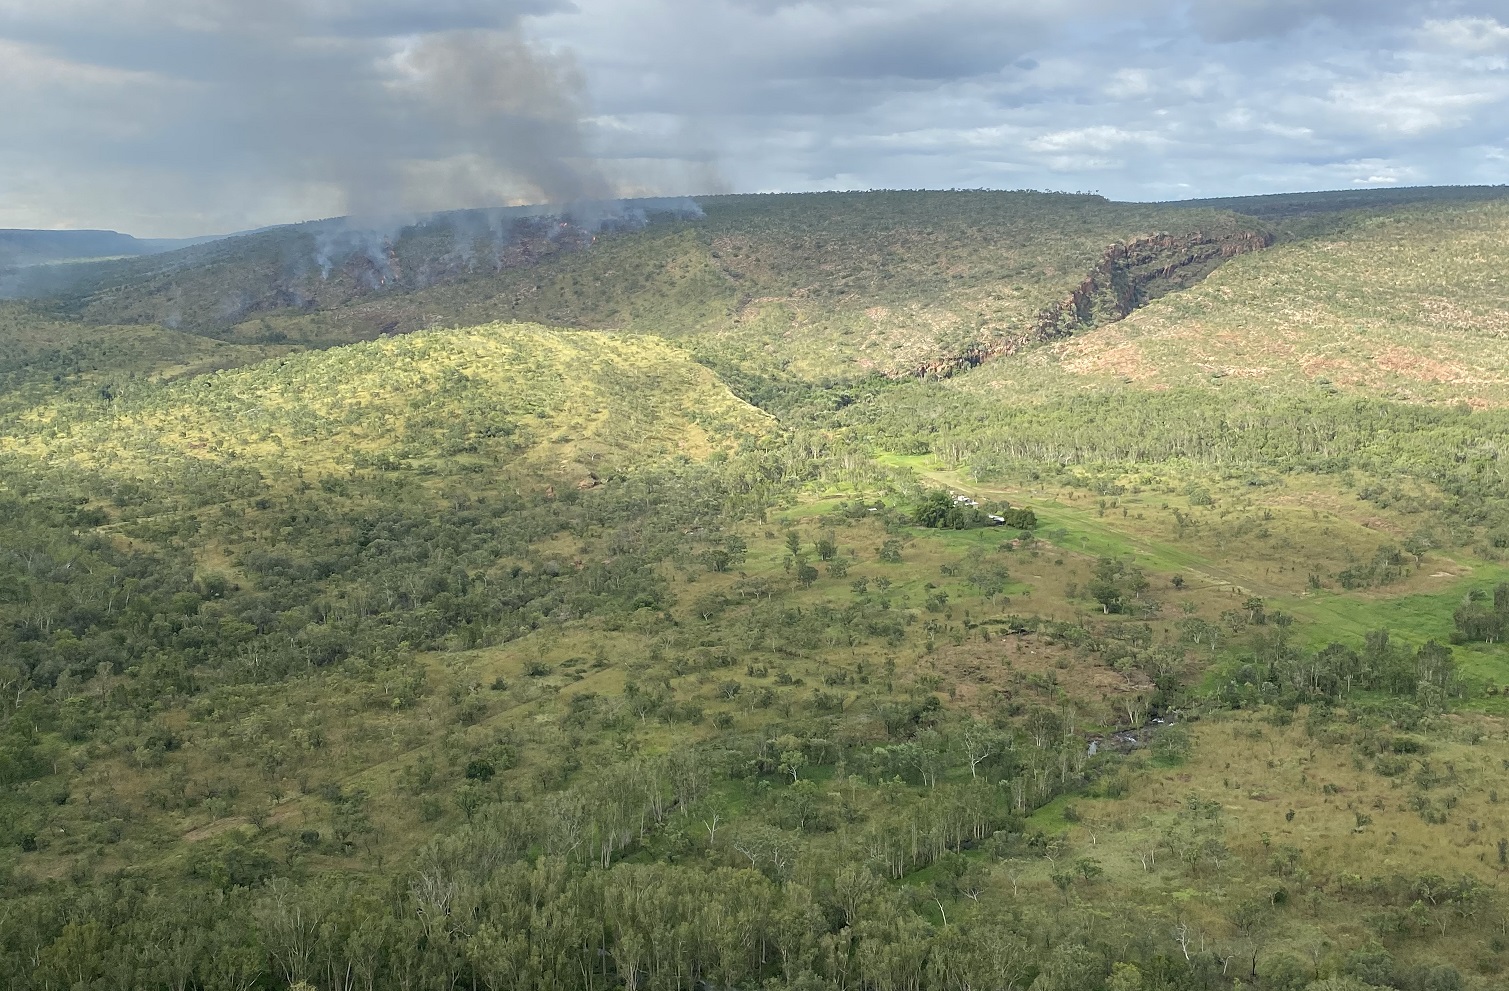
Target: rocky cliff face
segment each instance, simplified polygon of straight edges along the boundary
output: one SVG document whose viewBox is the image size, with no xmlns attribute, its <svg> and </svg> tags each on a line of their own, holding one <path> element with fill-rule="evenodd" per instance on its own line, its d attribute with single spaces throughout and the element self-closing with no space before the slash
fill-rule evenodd
<svg viewBox="0 0 1509 991">
<path fill-rule="evenodd" d="M 923 364 L 913 371 L 919 377 L 945 377 L 996 358 L 1017 353 L 1028 347 L 1061 338 L 1123 319 L 1136 309 L 1165 294 L 1198 283 L 1228 259 L 1271 246 L 1272 236 L 1256 230 L 1217 235 L 1196 232 L 1180 235 L 1162 233 L 1111 245 L 1081 283 L 1058 301 L 1042 309 L 1031 325 L 1017 333 L 998 333 L 973 344 L 957 354 Z"/>
</svg>

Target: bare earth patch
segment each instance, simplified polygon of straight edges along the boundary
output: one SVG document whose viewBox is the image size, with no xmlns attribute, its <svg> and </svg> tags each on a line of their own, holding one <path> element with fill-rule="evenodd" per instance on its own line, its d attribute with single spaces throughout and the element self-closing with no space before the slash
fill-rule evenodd
<svg viewBox="0 0 1509 991">
<path fill-rule="evenodd" d="M 1047 643 L 1033 634 L 1014 634 L 993 632 L 990 642 L 976 639 L 959 646 L 940 647 L 932 657 L 922 660 L 921 668 L 942 678 L 940 689 L 951 696 L 951 705 L 982 716 L 999 709 L 1003 703 L 1047 701 L 1051 684 L 1077 702 L 1098 706 L 1123 695 L 1150 692 L 1152 684 L 1142 672 L 1133 670 L 1123 675 L 1106 667 L 1075 660 L 1071 649 Z"/>
</svg>

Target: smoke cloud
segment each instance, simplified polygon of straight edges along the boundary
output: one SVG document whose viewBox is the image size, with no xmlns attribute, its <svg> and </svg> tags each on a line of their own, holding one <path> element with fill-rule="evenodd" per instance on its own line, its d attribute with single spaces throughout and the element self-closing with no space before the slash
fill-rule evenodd
<svg viewBox="0 0 1509 991">
<path fill-rule="evenodd" d="M 570 55 L 533 44 L 516 28 L 455 30 L 407 39 L 387 56 L 376 61 L 370 86 L 356 104 L 367 112 L 368 124 L 321 159 L 345 197 L 345 212 L 361 217 L 385 217 L 400 211 L 432 211 L 503 203 L 563 203 L 610 199 L 620 192 L 590 148 L 583 125 L 590 109 L 585 84 Z"/>
<path fill-rule="evenodd" d="M 299 226 L 313 236 L 313 262 L 321 281 L 329 280 L 338 270 L 348 273 L 367 289 L 378 290 L 394 284 L 416 289 L 460 274 L 482 271 L 495 272 L 529 262 L 542 249 L 580 250 L 590 246 L 599 233 L 641 229 L 658 217 L 692 221 L 705 216 L 699 204 L 689 197 L 629 199 L 579 200 L 575 202 L 454 211 L 409 216 L 379 215 L 344 217 Z M 306 273 L 297 264 L 288 274 L 294 282 Z M 413 252 L 407 246 L 423 241 Z"/>
<path fill-rule="evenodd" d="M 662 187 L 642 175 L 616 176 L 590 135 L 591 106 L 585 81 L 571 53 L 530 39 L 526 18 L 571 8 L 565 0 L 57 0 L 49 5 L 0 0 L 0 43 L 43 60 L 55 78 L 126 80 L 111 91 L 99 84 L 66 107 L 69 86 L 23 91 L 6 125 L 15 139 L 0 149 L 0 166 L 33 201 L 50 197 L 50 187 L 68 180 L 27 154 L 33 146 L 55 159 L 90 160 L 94 169 L 132 178 L 134 202 L 145 217 L 177 214 L 190 229 L 131 224 L 134 231 L 156 234 L 200 233 L 343 214 L 380 218 L 500 204 L 600 202 L 620 195 L 699 191 L 676 187 L 688 171 L 668 169 Z M 110 141 L 101 143 L 99 127 L 59 128 L 53 121 L 92 117 L 117 121 Z M 214 205 L 197 219 L 182 216 L 184 201 Z M 42 140 L 25 141 L 28 127 Z"/>
<path fill-rule="evenodd" d="M 504 192 L 499 183 L 516 182 L 525 185 L 525 196 L 538 202 L 559 203 L 610 198 L 616 191 L 588 150 L 581 126 L 588 104 L 585 85 L 569 55 L 541 50 L 529 44 L 518 32 L 451 32 L 425 38 L 395 60 L 401 81 L 396 84 L 435 116 L 454 139 L 437 175 L 426 176 L 410 171 L 410 179 L 428 178 L 439 183 L 432 194 L 461 201 L 495 198 Z"/>
</svg>

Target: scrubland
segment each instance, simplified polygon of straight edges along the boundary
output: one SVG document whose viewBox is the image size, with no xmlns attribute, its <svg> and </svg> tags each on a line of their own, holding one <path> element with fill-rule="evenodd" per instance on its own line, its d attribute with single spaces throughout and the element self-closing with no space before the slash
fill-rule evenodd
<svg viewBox="0 0 1509 991">
<path fill-rule="evenodd" d="M 515 268 L 183 331 L 147 324 L 171 279 L 1 310 L 0 542 L 0 970 L 14 988 L 730 988 L 873 989 L 1498 988 L 1507 972 L 1509 716 L 1509 511 L 1501 455 L 1508 432 L 1490 346 L 1509 301 L 1496 279 L 1503 206 L 1453 201 L 1326 217 L 1177 290 L 1116 321 L 969 366 L 944 361 L 1079 285 L 1112 242 L 1159 233 L 1175 211 L 1065 197 L 881 194 L 708 201 L 706 221 L 670 220 Z M 928 528 L 915 510 L 939 490 L 1029 525 Z M 1279 220 L 1185 211 L 1186 222 L 1241 231 Z"/>
</svg>

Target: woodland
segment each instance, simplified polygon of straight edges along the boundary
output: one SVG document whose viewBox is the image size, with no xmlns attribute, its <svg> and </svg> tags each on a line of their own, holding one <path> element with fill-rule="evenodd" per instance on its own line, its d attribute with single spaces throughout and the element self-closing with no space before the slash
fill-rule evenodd
<svg viewBox="0 0 1509 991">
<path fill-rule="evenodd" d="M 1509 191 L 1463 189 L 1142 205 L 1080 195 L 975 191 L 715 197 L 630 222 L 453 215 L 362 239 L 291 227 L 139 258 L 74 265 L 44 292 L 0 306 L 0 982 L 19 991 L 457 991 L 1215 991 L 1461 991 L 1509 987 L 1509 378 L 1499 346 L 1509 324 Z"/>
</svg>

